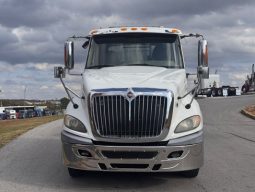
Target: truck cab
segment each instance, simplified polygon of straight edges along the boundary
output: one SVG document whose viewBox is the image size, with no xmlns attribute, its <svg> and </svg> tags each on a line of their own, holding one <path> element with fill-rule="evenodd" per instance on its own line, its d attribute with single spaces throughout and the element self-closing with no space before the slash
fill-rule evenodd
<svg viewBox="0 0 255 192">
<path fill-rule="evenodd" d="M 16 119 L 16 110 L 10 109 L 6 109 L 6 111 L 5 111 L 7 119 Z"/>
<path fill-rule="evenodd" d="M 181 31 L 175 28 L 155 27 L 116 27 L 92 30 L 88 36 L 82 37 L 70 37 L 65 44 L 65 68 L 55 67 L 55 76 L 60 79 L 70 99 L 64 119 L 63 129 L 61 135 L 62 142 L 63 162 L 68 168 L 71 177 L 80 175 L 81 170 L 96 171 L 130 172 L 180 172 L 187 177 L 194 177 L 198 175 L 199 169 L 203 164 L 203 119 L 199 105 L 194 98 L 195 94 L 199 89 L 200 83 L 195 84 L 193 89 L 188 90 L 187 83 L 187 77 L 181 43 L 182 38 L 195 36 L 200 38 L 198 46 L 198 79 L 209 78 L 207 42 L 201 35 L 183 35 Z M 84 70 L 81 74 L 81 96 L 66 86 L 63 80 L 66 72 L 72 70 L 74 66 L 74 53 L 73 45 L 76 38 L 85 41 L 83 47 L 88 49 L 88 54 Z"/>
</svg>

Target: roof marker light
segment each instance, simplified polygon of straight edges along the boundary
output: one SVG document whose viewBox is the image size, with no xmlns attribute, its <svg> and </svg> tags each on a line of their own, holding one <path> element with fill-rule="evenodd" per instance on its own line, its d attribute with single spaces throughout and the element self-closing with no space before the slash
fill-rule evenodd
<svg viewBox="0 0 255 192">
<path fill-rule="evenodd" d="M 123 31 L 127 31 L 127 29 L 128 28 L 124 27 L 119 30 Z"/>
<path fill-rule="evenodd" d="M 149 29 L 146 27 L 141 27 L 141 30 L 146 31 Z"/>
<path fill-rule="evenodd" d="M 172 33 L 179 33 L 181 32 L 177 29 L 172 29 L 172 31 L 171 29 Z"/>
<path fill-rule="evenodd" d="M 132 27 L 131 30 L 137 30 L 137 27 Z"/>
<path fill-rule="evenodd" d="M 92 35 L 98 32 L 97 30 L 94 30 L 90 31 L 90 34 Z"/>
</svg>

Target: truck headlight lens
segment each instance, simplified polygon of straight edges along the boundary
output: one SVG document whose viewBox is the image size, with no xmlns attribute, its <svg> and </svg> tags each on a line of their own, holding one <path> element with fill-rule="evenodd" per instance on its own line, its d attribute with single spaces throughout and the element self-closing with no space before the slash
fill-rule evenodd
<svg viewBox="0 0 255 192">
<path fill-rule="evenodd" d="M 76 118 L 73 117 L 69 115 L 65 115 L 64 120 L 64 125 L 69 128 L 75 131 L 86 133 L 87 131 L 85 127 L 81 121 Z"/>
<path fill-rule="evenodd" d="M 201 117 L 197 115 L 190 117 L 184 120 L 180 123 L 178 125 L 174 132 L 176 133 L 180 133 L 184 132 L 189 131 L 196 128 L 200 125 L 201 119 Z"/>
</svg>

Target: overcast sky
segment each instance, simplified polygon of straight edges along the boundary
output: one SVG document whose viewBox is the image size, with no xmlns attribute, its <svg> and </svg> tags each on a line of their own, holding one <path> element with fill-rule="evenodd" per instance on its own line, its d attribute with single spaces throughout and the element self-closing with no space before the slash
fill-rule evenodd
<svg viewBox="0 0 255 192">
<path fill-rule="evenodd" d="M 59 80 L 53 78 L 53 66 L 63 65 L 63 44 L 68 36 L 77 35 L 86 35 L 92 29 L 100 27 L 129 25 L 150 26 L 159 26 L 174 27 L 180 29 L 185 33 L 200 33 L 204 35 L 209 43 L 209 64 L 213 73 L 216 69 L 221 76 L 222 84 L 236 85 L 241 86 L 247 74 L 250 74 L 252 63 L 255 63 L 255 1 L 253 0 L 210 0 L 133 0 L 71 0 L 0 0 L 0 91 L 0 99 L 7 98 L 15 99 L 20 98 L 24 98 L 24 91 L 26 86 L 26 93 L 25 97 L 29 99 L 52 99 L 66 97 Z M 186 66 L 191 68 L 196 66 L 197 48 L 197 42 L 193 40 L 185 40 L 183 42 Z M 80 87 L 77 83 L 79 79 L 73 77 L 70 85 L 75 89 Z"/>
</svg>

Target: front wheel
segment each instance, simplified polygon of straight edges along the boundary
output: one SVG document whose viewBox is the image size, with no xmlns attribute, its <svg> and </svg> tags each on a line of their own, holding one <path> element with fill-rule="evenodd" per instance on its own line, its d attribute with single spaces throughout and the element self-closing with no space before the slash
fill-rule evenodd
<svg viewBox="0 0 255 192">
<path fill-rule="evenodd" d="M 74 177 L 73 178 L 81 176 L 84 172 L 84 171 L 76 169 L 70 168 L 68 168 L 68 170 L 70 177 Z"/>
<path fill-rule="evenodd" d="M 198 177 L 197 176 L 199 172 L 199 169 L 193 169 L 195 170 L 184 171 L 180 173 L 185 177 L 190 178 Z"/>
</svg>

